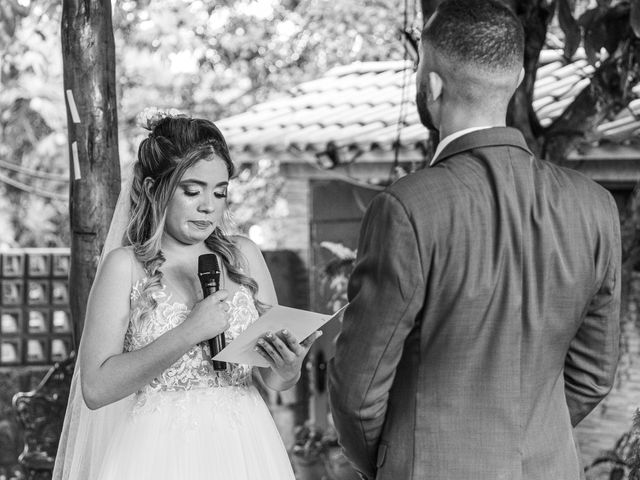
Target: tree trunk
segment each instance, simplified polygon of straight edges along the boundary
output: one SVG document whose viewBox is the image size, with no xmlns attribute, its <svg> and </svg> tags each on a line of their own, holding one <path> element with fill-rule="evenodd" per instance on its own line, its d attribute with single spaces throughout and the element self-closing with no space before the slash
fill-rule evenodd
<svg viewBox="0 0 640 480">
<path fill-rule="evenodd" d="M 516 14 L 523 24 L 525 35 L 524 70 L 525 72 L 524 79 L 512 98 L 507 115 L 507 124 L 521 130 L 530 148 L 539 158 L 542 148 L 542 141 L 541 137 L 543 130 L 539 122 L 532 105 L 534 88 L 540 53 L 544 46 L 548 25 L 552 18 L 555 10 L 555 1 L 543 1 L 538 0 L 525 2 L 506 2 Z"/>
<path fill-rule="evenodd" d="M 71 91 L 79 114 L 74 121 L 73 108 L 66 95 L 70 163 L 71 167 L 70 206 L 71 242 L 70 305 L 76 348 L 82 332 L 88 296 L 120 188 L 120 172 L 117 137 L 116 89 L 115 76 L 115 47 L 112 26 L 110 0 L 64 0 L 61 27 L 65 94 Z M 77 154 L 81 179 L 74 167 L 74 144 L 77 145 Z"/>
</svg>

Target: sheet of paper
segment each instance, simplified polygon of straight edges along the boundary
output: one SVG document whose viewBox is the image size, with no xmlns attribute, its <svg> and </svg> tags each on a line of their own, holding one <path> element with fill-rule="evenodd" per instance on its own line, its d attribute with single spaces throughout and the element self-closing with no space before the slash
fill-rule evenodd
<svg viewBox="0 0 640 480">
<path fill-rule="evenodd" d="M 275 332 L 285 329 L 292 333 L 297 340 L 301 341 L 333 319 L 338 319 L 345 307 L 332 315 L 313 312 L 278 305 L 273 307 L 266 313 L 253 323 L 235 339 L 231 342 L 219 353 L 215 356 L 214 360 L 265 367 L 269 366 L 267 362 L 261 355 L 254 351 L 258 338 L 268 332 Z"/>
</svg>

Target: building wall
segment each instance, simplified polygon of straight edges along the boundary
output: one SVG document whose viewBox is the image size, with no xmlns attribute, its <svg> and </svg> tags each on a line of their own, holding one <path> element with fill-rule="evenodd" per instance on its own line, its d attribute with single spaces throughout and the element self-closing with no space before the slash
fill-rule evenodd
<svg viewBox="0 0 640 480">
<path fill-rule="evenodd" d="M 288 178 L 283 188 L 282 194 L 287 204 L 288 213 L 286 218 L 279 220 L 278 245 L 278 249 L 290 250 L 300 252 L 306 261 L 309 249 L 309 220 L 310 216 L 309 207 L 309 181 L 305 178 Z"/>
</svg>

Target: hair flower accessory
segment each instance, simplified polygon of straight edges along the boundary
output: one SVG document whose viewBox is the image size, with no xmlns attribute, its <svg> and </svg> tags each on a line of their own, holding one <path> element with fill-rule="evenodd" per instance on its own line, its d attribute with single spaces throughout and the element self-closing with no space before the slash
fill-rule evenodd
<svg viewBox="0 0 640 480">
<path fill-rule="evenodd" d="M 150 131 L 162 120 L 165 118 L 172 117 L 185 116 L 180 111 L 174 108 L 163 110 L 156 107 L 148 107 L 139 113 L 136 119 L 137 125 Z"/>
</svg>

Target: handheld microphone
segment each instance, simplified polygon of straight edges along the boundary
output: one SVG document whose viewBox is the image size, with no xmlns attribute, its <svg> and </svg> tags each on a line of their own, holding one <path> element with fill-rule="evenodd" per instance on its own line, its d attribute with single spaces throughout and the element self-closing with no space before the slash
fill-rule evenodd
<svg viewBox="0 0 640 480">
<path fill-rule="evenodd" d="M 204 254 L 199 256 L 198 261 L 198 275 L 202 288 L 203 294 L 205 298 L 216 292 L 220 289 L 220 270 L 217 258 L 215 254 Z M 224 332 L 208 340 L 212 359 L 216 355 L 225 347 L 225 335 Z M 213 365 L 213 369 L 217 371 L 226 370 L 226 362 L 212 360 Z"/>
</svg>

